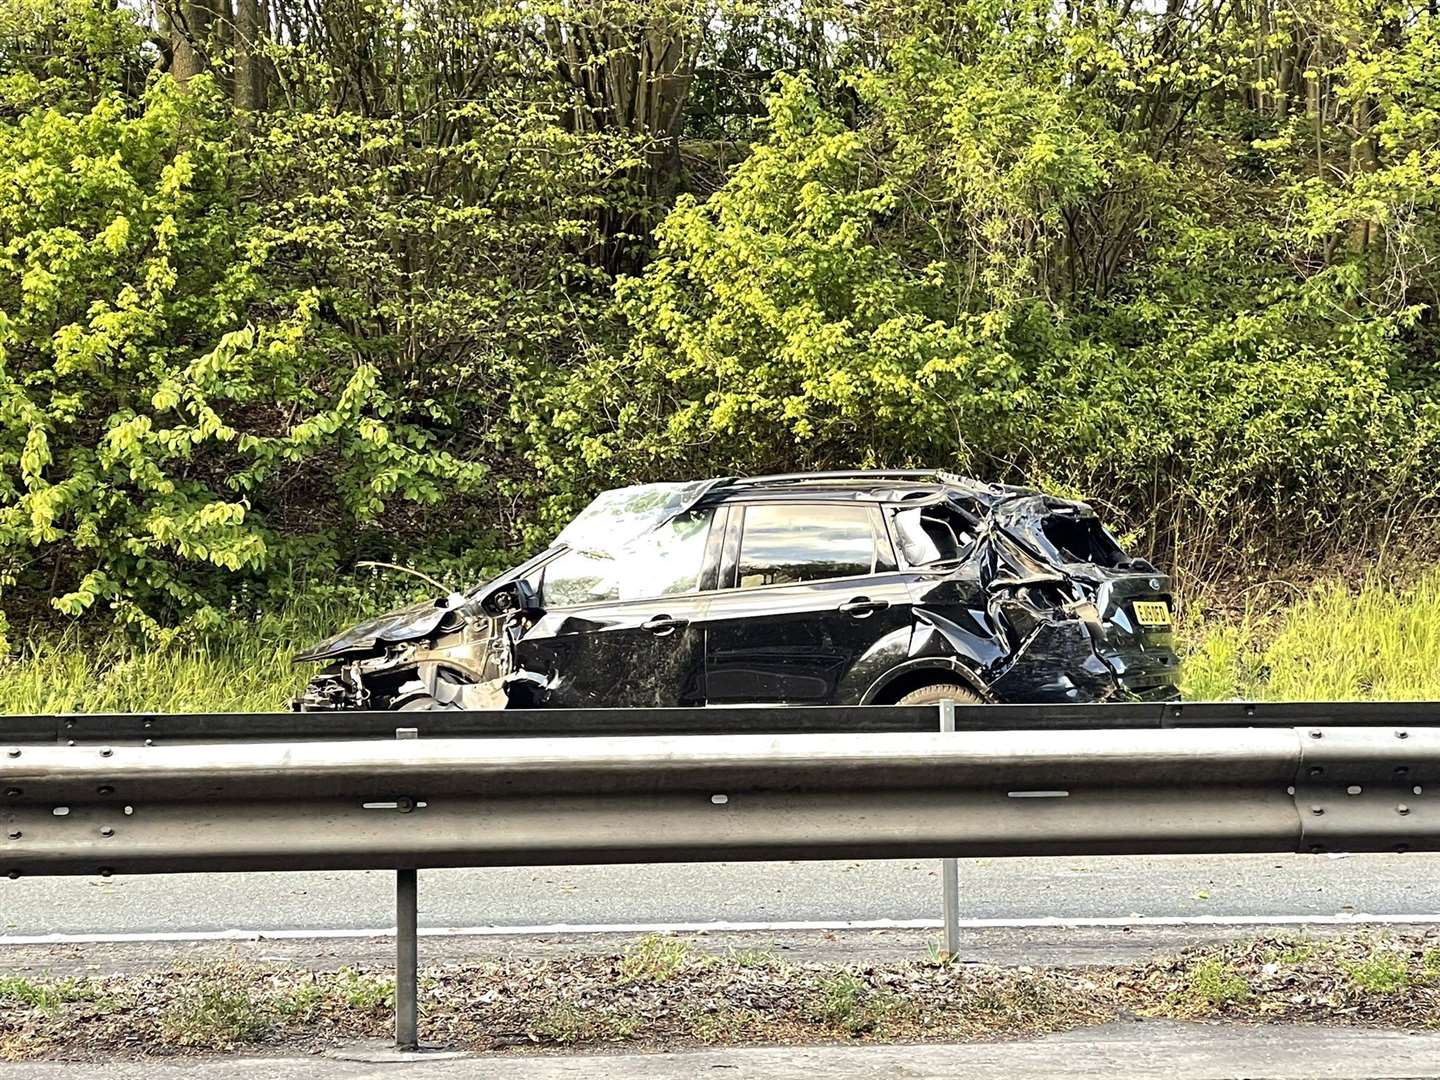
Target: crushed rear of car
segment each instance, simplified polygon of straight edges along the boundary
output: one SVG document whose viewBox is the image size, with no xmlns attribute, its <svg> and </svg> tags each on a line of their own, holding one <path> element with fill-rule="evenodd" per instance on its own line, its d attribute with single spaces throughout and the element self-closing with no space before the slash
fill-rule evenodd
<svg viewBox="0 0 1440 1080">
<path fill-rule="evenodd" d="M 302 653 L 296 660 L 326 664 L 294 706 L 300 710 L 543 707 L 648 707 L 717 704 L 878 704 L 930 700 L 940 693 L 982 701 L 1056 703 L 1177 697 L 1170 580 L 1146 560 L 1128 555 L 1085 503 L 934 471 L 869 471 L 650 484 L 603 493 L 540 554 L 484 585 L 363 622 Z"/>
</svg>

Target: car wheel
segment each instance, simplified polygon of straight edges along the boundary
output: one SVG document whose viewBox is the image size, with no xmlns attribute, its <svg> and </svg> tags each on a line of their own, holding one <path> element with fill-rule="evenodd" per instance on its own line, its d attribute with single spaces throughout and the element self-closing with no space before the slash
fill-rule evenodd
<svg viewBox="0 0 1440 1080">
<path fill-rule="evenodd" d="M 982 699 L 971 689 L 957 684 L 937 684 L 919 688 L 908 693 L 898 700 L 897 705 L 933 705 L 947 699 L 961 703 L 980 704 Z"/>
</svg>

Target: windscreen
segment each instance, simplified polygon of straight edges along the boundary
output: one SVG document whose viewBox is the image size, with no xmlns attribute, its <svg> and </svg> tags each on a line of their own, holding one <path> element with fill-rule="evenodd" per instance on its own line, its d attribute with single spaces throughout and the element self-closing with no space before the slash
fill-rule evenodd
<svg viewBox="0 0 1440 1080">
<path fill-rule="evenodd" d="M 685 483 L 660 483 L 631 486 L 602 493 L 562 530 L 555 542 L 576 550 L 607 553 L 619 551 L 632 541 L 690 508 L 715 482 L 705 480 Z"/>
</svg>

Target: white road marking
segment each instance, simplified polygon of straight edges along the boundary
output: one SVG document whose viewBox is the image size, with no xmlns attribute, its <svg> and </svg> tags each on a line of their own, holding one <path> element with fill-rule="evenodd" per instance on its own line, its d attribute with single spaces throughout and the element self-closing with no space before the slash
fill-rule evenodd
<svg viewBox="0 0 1440 1080">
<path fill-rule="evenodd" d="M 845 922 L 800 921 L 758 922 L 568 924 L 418 928 L 420 937 L 524 937 L 562 935 L 878 930 L 938 930 L 943 926 L 939 919 L 901 920 L 883 919 Z M 961 929 L 1103 928 L 1107 927 L 1440 925 L 1440 913 L 1377 915 L 1365 913 L 1339 913 L 1331 915 L 1266 915 L 1073 918 L 1050 917 L 1035 919 L 966 919 L 959 922 Z M 395 936 L 395 927 L 320 929 L 295 928 L 157 932 L 28 935 L 0 935 L 0 946 L 168 942 L 245 941 L 300 939 L 360 939 Z"/>
</svg>

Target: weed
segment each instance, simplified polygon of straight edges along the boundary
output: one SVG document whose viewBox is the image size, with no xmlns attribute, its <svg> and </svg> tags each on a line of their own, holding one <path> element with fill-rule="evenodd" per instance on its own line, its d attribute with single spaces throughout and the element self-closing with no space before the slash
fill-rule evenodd
<svg viewBox="0 0 1440 1080">
<path fill-rule="evenodd" d="M 326 997 L 325 990 L 313 979 L 278 994 L 273 999 L 273 1005 L 276 1013 L 282 1018 L 304 1020 L 311 1019 Z"/>
<path fill-rule="evenodd" d="M 187 987 L 162 1013 L 160 1023 L 162 1042 L 172 1046 L 221 1050 L 232 1048 L 235 1044 L 257 1041 L 270 1030 L 273 1005 L 256 997 L 249 987 L 235 982 L 208 979 L 192 987 Z"/>
<path fill-rule="evenodd" d="M 1207 959 L 1195 965 L 1190 971 L 1188 985 L 1189 994 L 1195 999 L 1211 1007 L 1219 1007 L 1247 1002 L 1251 995 L 1251 989 L 1247 980 L 1230 966 L 1217 959 Z"/>
<path fill-rule="evenodd" d="M 619 968 L 622 983 L 665 983 L 681 971 L 687 961 L 689 946 L 685 941 L 659 934 L 650 934 L 625 949 Z"/>
<path fill-rule="evenodd" d="M 641 1025 L 640 1017 L 609 1009 L 585 1008 L 566 1002 L 552 1007 L 543 1013 L 528 1030 L 531 1036 L 543 1041 L 565 1044 L 595 1041 L 620 1041 L 632 1038 Z"/>
<path fill-rule="evenodd" d="M 94 984 L 73 979 L 68 979 L 50 982 L 39 982 L 21 977 L 0 977 L 0 1001 L 13 1002 L 45 1012 L 52 1011 L 62 1005 L 70 1002 L 103 1000 Z"/>
<path fill-rule="evenodd" d="M 855 1036 L 870 1033 L 885 1022 L 912 1013 L 913 1006 L 888 989 L 871 989 L 866 981 L 847 971 L 840 971 L 822 978 L 817 985 L 818 997 L 814 1010 L 818 1019 L 827 1026 L 839 1028 Z"/>
<path fill-rule="evenodd" d="M 926 948 L 926 964 L 939 967 L 956 963 L 957 958 L 944 949 L 938 941 L 927 941 Z"/>
<path fill-rule="evenodd" d="M 778 953 L 770 950 L 750 949 L 735 949 L 731 948 L 726 955 L 726 959 L 734 966 L 744 968 L 752 968 L 778 970 L 787 966 L 784 960 Z"/>
<path fill-rule="evenodd" d="M 1427 980 L 1440 978 L 1440 948 L 1429 948 L 1422 954 L 1421 965 L 1423 975 Z"/>
<path fill-rule="evenodd" d="M 1264 950 L 1261 954 L 1262 963 L 1286 966 L 1294 966 L 1306 963 L 1316 956 L 1316 947 L 1314 942 L 1307 940 L 1290 942 L 1278 942 Z"/>
<path fill-rule="evenodd" d="M 1366 959 L 1357 963 L 1348 963 L 1344 965 L 1351 983 L 1355 988 L 1371 993 L 1391 993 L 1409 988 L 1412 982 L 1406 958 L 1395 950 L 1381 947 L 1374 949 Z"/>
<path fill-rule="evenodd" d="M 695 1009 L 686 1014 L 693 1037 L 706 1044 L 745 1041 L 747 1033 L 762 1021 L 762 1014 L 752 1009 L 723 1005 L 711 1010 Z"/>
<path fill-rule="evenodd" d="M 333 991 L 345 1005 L 353 1009 L 370 1012 L 381 1008 L 390 1009 L 394 1007 L 395 993 L 395 981 L 362 974 L 344 966 L 334 977 L 332 985 Z"/>
</svg>

